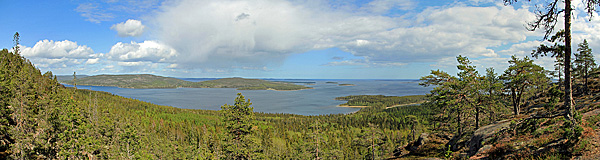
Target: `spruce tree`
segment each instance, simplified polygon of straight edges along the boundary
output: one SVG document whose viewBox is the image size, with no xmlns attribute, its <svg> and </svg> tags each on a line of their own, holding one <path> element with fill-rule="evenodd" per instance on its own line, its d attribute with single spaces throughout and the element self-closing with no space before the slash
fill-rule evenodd
<svg viewBox="0 0 600 160">
<path fill-rule="evenodd" d="M 252 159 L 260 152 L 254 149 L 257 147 L 255 139 L 253 136 L 254 131 L 253 127 L 255 127 L 254 122 L 254 116 L 253 107 L 250 107 L 251 103 L 250 100 L 245 100 L 244 96 L 240 93 L 238 93 L 234 105 L 226 105 L 221 106 L 221 110 L 223 117 L 223 122 L 227 130 L 227 135 L 225 138 L 225 145 L 223 148 L 227 159 Z"/>
<path fill-rule="evenodd" d="M 577 51 L 580 52 L 575 54 L 575 62 L 574 60 L 575 70 L 574 68 L 575 73 L 578 78 L 583 78 L 584 82 L 584 86 L 583 91 L 584 94 L 589 94 L 588 81 L 589 76 L 592 69 L 596 67 L 596 64 L 592 53 L 592 49 L 589 46 L 588 42 L 584 38 L 584 41 L 578 45 L 579 49 L 578 47 Z"/>
</svg>

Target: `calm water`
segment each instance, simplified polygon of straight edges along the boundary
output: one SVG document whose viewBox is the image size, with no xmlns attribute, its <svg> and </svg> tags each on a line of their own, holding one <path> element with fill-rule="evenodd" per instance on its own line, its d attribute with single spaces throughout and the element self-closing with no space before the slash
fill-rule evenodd
<svg viewBox="0 0 600 160">
<path fill-rule="evenodd" d="M 354 108 L 335 107 L 346 102 L 334 100 L 335 97 L 354 95 L 380 95 L 395 96 L 416 95 L 429 93 L 432 88 L 419 86 L 417 80 L 336 80 L 284 79 L 267 79 L 274 81 L 303 82 L 315 82 L 308 86 L 309 83 L 297 83 L 315 88 L 313 89 L 294 91 L 247 90 L 240 90 L 224 88 L 188 88 L 166 89 L 130 89 L 114 87 L 88 86 L 77 86 L 81 89 L 89 89 L 108 92 L 125 97 L 132 98 L 157 104 L 189 109 L 197 109 L 220 110 L 220 106 L 226 103 L 232 105 L 237 93 L 241 93 L 253 103 L 254 111 L 258 112 L 279 113 L 287 113 L 305 115 L 314 115 L 348 113 L 353 112 L 360 109 Z M 327 84 L 328 81 L 338 82 L 339 84 L 346 83 L 353 84 L 356 86 L 338 86 L 338 84 Z M 203 81 L 212 79 L 207 79 L 181 78 L 190 81 Z"/>
</svg>

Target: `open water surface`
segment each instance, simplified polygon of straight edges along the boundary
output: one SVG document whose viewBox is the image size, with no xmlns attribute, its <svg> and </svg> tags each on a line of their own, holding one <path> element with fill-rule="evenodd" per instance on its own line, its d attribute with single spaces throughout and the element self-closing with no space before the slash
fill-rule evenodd
<svg viewBox="0 0 600 160">
<path fill-rule="evenodd" d="M 319 79 L 315 80 L 309 79 L 265 79 L 273 81 L 302 82 L 312 82 L 310 83 L 296 83 L 315 88 L 306 90 L 290 91 L 252 90 L 239 90 L 228 88 L 187 88 L 165 89 L 133 89 L 113 87 L 91 86 L 78 86 L 79 89 L 88 89 L 108 92 L 125 97 L 132 98 L 156 104 L 189 109 L 197 109 L 220 110 L 220 106 L 224 104 L 233 104 L 237 93 L 241 93 L 253 103 L 254 111 L 258 112 L 277 113 L 285 113 L 305 115 L 342 114 L 358 111 L 358 108 L 336 107 L 340 104 L 345 103 L 345 101 L 338 101 L 333 99 L 337 97 L 352 95 L 381 95 L 392 96 L 423 95 L 429 93 L 432 87 L 423 87 L 418 85 L 419 80 L 347 80 Z M 204 78 L 182 78 L 180 79 L 191 81 L 196 81 L 213 80 Z M 340 84 L 353 84 L 356 86 L 340 86 L 336 84 L 325 83 L 327 82 L 337 82 Z M 65 86 L 72 87 L 70 84 Z"/>
</svg>

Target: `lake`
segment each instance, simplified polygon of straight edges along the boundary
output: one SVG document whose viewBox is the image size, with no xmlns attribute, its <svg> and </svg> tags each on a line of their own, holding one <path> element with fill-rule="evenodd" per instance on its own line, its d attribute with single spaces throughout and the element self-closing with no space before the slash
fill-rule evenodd
<svg viewBox="0 0 600 160">
<path fill-rule="evenodd" d="M 238 92 L 242 94 L 253 103 L 252 106 L 255 112 L 277 113 L 285 113 L 305 115 L 343 114 L 357 111 L 357 108 L 336 107 L 340 104 L 345 103 L 345 101 L 338 101 L 333 99 L 337 97 L 352 95 L 381 95 L 392 96 L 423 95 L 428 93 L 433 87 L 423 87 L 418 85 L 419 80 L 371 80 L 325 79 L 264 79 L 267 80 L 276 81 L 299 82 L 295 84 L 306 85 L 315 89 L 291 91 L 255 90 L 239 90 L 228 88 L 187 88 L 165 89 L 133 89 L 113 87 L 91 86 L 84 86 L 78 85 L 78 89 L 88 89 L 109 92 L 121 96 L 140 100 L 156 104 L 188 109 L 196 109 L 219 110 L 223 104 L 233 104 Z M 196 81 L 213 80 L 207 78 L 179 78 L 190 81 Z M 336 82 L 340 84 L 354 84 L 354 86 L 341 86 L 327 82 Z M 70 85 L 64 85 L 68 87 L 73 87 Z"/>
</svg>

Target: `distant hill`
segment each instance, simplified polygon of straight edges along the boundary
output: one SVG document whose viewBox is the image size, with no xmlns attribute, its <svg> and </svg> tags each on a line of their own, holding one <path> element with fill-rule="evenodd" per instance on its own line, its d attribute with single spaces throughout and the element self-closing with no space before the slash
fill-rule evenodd
<svg viewBox="0 0 600 160">
<path fill-rule="evenodd" d="M 147 74 L 134 74 L 132 75 L 104 75 L 88 76 L 80 78 L 78 77 L 76 81 L 76 85 L 105 86 L 114 86 L 122 88 L 200 88 L 236 88 L 242 90 L 292 90 L 311 89 L 309 87 L 282 82 L 275 82 L 257 79 L 231 78 L 226 78 L 214 80 L 198 82 L 192 82 L 170 77 L 165 77 Z M 73 80 L 66 79 L 59 81 L 68 84 L 73 84 Z"/>
<path fill-rule="evenodd" d="M 80 78 L 77 78 L 76 83 L 78 85 L 103 86 L 114 86 L 122 88 L 166 88 L 189 87 L 193 87 L 194 83 L 174 78 L 158 76 L 154 75 L 146 74 L 136 74 L 132 75 L 104 75 L 88 76 Z M 73 84 L 73 79 L 69 80 L 61 80 L 60 82 L 69 84 Z"/>
<path fill-rule="evenodd" d="M 56 75 L 58 81 L 64 81 L 71 80 L 73 79 L 73 75 Z M 88 75 L 77 75 L 76 74 L 77 78 L 81 78 L 88 77 Z"/>
</svg>

